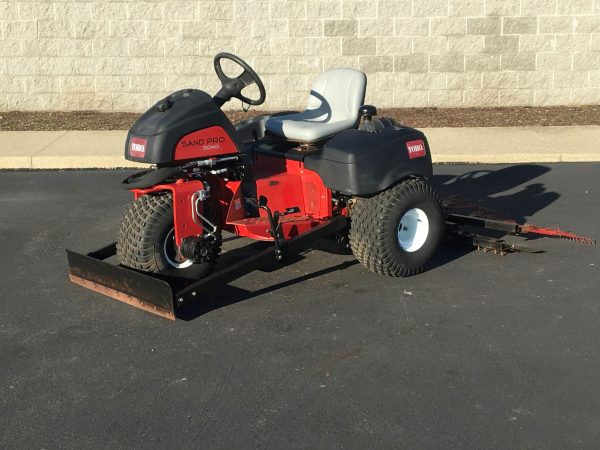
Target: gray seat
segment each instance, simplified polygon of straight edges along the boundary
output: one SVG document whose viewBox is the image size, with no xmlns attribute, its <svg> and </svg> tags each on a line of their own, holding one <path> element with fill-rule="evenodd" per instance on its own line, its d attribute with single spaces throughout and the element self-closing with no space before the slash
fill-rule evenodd
<svg viewBox="0 0 600 450">
<path fill-rule="evenodd" d="M 266 123 L 266 128 L 268 132 L 291 141 L 308 143 L 318 141 L 355 126 L 358 120 L 358 109 L 364 102 L 366 86 L 366 75 L 359 70 L 341 68 L 329 70 L 320 75 L 313 85 L 309 97 L 307 107 L 303 112 L 269 118 Z"/>
</svg>

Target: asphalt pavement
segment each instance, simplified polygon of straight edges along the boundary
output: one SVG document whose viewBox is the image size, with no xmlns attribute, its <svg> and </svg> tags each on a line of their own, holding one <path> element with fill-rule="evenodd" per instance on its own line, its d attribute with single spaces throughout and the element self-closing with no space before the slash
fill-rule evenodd
<svg viewBox="0 0 600 450">
<path fill-rule="evenodd" d="M 600 314 L 599 247 L 548 239 L 531 240 L 527 244 L 547 252 L 495 256 L 444 245 L 425 274 L 405 279 L 391 279 L 368 272 L 349 255 L 335 253 L 325 243 L 276 270 L 257 271 L 198 300 L 194 315 L 172 323 L 69 283 L 64 249 L 90 251 L 112 241 L 131 194 L 117 186 L 130 171 L 32 172 L 0 172 L 0 430 L 0 448 L 124 449 L 207 448 L 418 448 L 553 449 L 600 448 Z M 600 235 L 600 163 L 498 166 L 437 165 L 435 180 L 443 194 L 468 197 L 513 218 L 541 225 L 553 225 L 598 239 Z"/>
</svg>

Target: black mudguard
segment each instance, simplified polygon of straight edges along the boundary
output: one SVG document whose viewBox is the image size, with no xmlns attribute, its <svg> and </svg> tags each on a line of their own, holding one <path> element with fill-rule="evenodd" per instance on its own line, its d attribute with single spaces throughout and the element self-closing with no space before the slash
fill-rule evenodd
<svg viewBox="0 0 600 450">
<path fill-rule="evenodd" d="M 382 191 L 410 176 L 420 176 L 431 180 L 433 173 L 431 156 L 427 139 L 421 131 L 412 128 L 397 125 L 384 128 L 376 133 L 354 129 L 344 131 L 327 141 L 320 153 L 305 156 L 304 161 L 305 167 L 318 173 L 328 188 L 350 195 L 368 196 Z M 418 147 L 421 140 L 423 148 Z"/>
<path fill-rule="evenodd" d="M 162 167 L 164 168 L 150 169 L 138 172 L 128 177 L 121 182 L 121 187 L 126 190 L 137 189 L 145 189 L 161 183 L 183 172 L 181 167 Z"/>
</svg>

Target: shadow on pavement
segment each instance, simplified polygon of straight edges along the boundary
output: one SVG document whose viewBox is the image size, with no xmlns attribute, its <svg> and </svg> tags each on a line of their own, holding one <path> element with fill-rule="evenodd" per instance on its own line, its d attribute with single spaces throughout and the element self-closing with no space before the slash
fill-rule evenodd
<svg viewBox="0 0 600 450">
<path fill-rule="evenodd" d="M 551 170 L 548 166 L 528 164 L 507 166 L 497 170 L 480 170 L 468 172 L 457 176 L 445 175 L 434 175 L 434 183 L 441 198 L 448 198 L 457 197 L 464 201 L 480 206 L 500 217 L 522 224 L 526 223 L 528 218 L 551 204 L 559 198 L 560 194 L 547 190 L 542 183 L 534 183 L 528 184 L 519 191 L 503 195 L 496 195 L 504 192 L 514 190 Z M 436 254 L 431 263 L 430 269 L 440 267 L 461 257 L 473 251 L 473 248 L 452 243 L 445 243 L 441 251 Z"/>
<path fill-rule="evenodd" d="M 549 167 L 541 165 L 533 165 L 521 164 L 506 167 L 496 170 L 482 170 L 467 172 L 458 176 L 444 175 L 434 175 L 434 183 L 439 193 L 442 198 L 454 196 L 458 196 L 462 199 L 471 201 L 500 214 L 519 223 L 524 223 L 528 218 L 557 200 L 560 196 L 557 192 L 548 192 L 542 183 L 534 183 L 528 184 L 517 192 L 504 195 L 495 195 L 508 191 L 513 190 L 550 171 Z"/>
<path fill-rule="evenodd" d="M 198 301 L 185 304 L 177 309 L 177 318 L 189 321 L 205 314 L 213 310 L 228 306 L 243 301 L 271 292 L 331 273 L 336 271 L 343 270 L 354 265 L 358 264 L 358 260 L 349 261 L 311 273 L 304 275 L 254 291 L 250 291 L 232 286 L 226 285 L 219 288 L 218 292 L 212 294 L 205 299 L 199 299 Z"/>
</svg>

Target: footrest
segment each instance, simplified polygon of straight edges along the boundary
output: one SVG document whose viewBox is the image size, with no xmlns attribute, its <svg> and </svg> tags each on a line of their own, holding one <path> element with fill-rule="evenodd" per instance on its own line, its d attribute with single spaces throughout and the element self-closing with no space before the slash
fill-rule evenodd
<svg viewBox="0 0 600 450">
<path fill-rule="evenodd" d="M 228 225 L 235 227 L 236 234 L 254 239 L 272 241 L 273 239 L 270 232 L 271 228 L 268 217 L 252 217 L 234 221 L 228 223 Z M 295 237 L 302 233 L 306 232 L 324 222 L 310 217 L 310 216 L 287 215 L 279 217 L 279 221 L 284 239 L 287 240 Z"/>
</svg>

